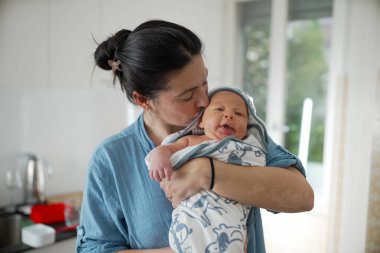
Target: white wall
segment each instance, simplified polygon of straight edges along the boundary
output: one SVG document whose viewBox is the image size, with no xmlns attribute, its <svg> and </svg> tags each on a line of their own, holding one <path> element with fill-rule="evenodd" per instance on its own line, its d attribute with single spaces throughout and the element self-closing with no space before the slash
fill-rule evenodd
<svg viewBox="0 0 380 253">
<path fill-rule="evenodd" d="M 98 143 L 108 136 L 119 131 L 126 126 L 127 115 L 126 100 L 118 88 L 113 88 L 111 82 L 112 78 L 110 73 L 97 69 L 93 72 L 92 54 L 96 47 L 93 37 L 100 42 L 122 28 L 132 29 L 144 21 L 157 18 L 179 23 L 191 29 L 200 36 L 205 45 L 205 56 L 209 71 L 209 81 L 211 85 L 223 82 L 228 78 L 223 71 L 223 48 L 227 35 L 223 27 L 223 19 L 224 3 L 219 0 L 194 0 L 190 1 L 166 0 L 106 0 L 62 0 L 58 1 L 44 0 L 0 0 L 0 166 L 0 207 L 8 203 L 8 192 L 5 187 L 4 176 L 6 170 L 16 167 L 16 156 L 24 152 L 35 152 L 43 155 L 52 166 L 53 174 L 47 181 L 47 195 L 82 190 L 86 168 L 92 152 Z"/>
</svg>

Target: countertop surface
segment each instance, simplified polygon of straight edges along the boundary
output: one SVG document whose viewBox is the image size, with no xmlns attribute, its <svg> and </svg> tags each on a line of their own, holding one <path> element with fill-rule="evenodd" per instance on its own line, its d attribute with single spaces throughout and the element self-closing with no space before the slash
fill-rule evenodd
<svg viewBox="0 0 380 253">
<path fill-rule="evenodd" d="M 56 230 L 55 239 L 55 243 L 71 238 L 75 239 L 76 235 L 76 230 L 74 226 L 69 228 L 65 226 L 65 222 L 57 222 L 59 223 L 45 224 L 52 227 Z M 49 204 L 60 202 L 65 202 L 69 201 L 81 204 L 82 196 L 82 192 L 72 192 L 74 193 L 69 193 L 52 196 L 47 197 L 46 203 Z M 8 247 L 0 247 L 0 253 L 10 253 L 23 252 L 35 249 L 35 248 L 29 246 L 22 243 L 14 244 Z M 29 215 L 19 211 L 20 210 L 13 211 L 9 211 L 7 207 L 2 207 L 4 208 L 0 208 L 0 216 L 10 215 L 15 214 L 24 215 L 25 219 L 29 219 Z M 26 224 L 34 224 L 30 219 Z M 20 236 L 21 239 L 21 233 Z"/>
<path fill-rule="evenodd" d="M 2 248 L 1 251 L 3 253 L 13 253 L 29 251 L 29 250 L 36 249 L 34 248 L 24 244 L 21 244 L 16 247 L 10 248 L 12 249 Z M 70 231 L 68 232 L 64 232 L 56 233 L 56 239 L 55 243 L 71 238 L 75 238 L 76 234 L 75 232 Z"/>
<path fill-rule="evenodd" d="M 76 236 L 76 230 L 70 230 L 64 231 L 64 223 L 59 223 L 55 224 L 49 224 L 49 226 L 53 226 L 56 230 L 55 243 L 58 242 L 71 238 L 75 238 Z M 0 248 L 0 252 L 3 253 L 12 253 L 23 252 L 31 250 L 36 248 L 34 248 L 29 246 L 21 243 L 17 245 L 13 245 L 9 247 L 4 247 Z"/>
</svg>

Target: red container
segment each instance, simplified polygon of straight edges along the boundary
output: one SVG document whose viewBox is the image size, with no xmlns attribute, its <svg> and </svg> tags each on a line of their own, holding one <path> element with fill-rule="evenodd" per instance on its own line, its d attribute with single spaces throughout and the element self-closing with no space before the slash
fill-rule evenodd
<svg viewBox="0 0 380 253">
<path fill-rule="evenodd" d="M 30 219 L 34 222 L 37 223 L 41 223 L 48 224 L 62 222 L 65 220 L 64 213 L 65 204 L 63 203 L 56 203 L 52 204 L 38 204 L 34 205 L 31 209 Z"/>
</svg>

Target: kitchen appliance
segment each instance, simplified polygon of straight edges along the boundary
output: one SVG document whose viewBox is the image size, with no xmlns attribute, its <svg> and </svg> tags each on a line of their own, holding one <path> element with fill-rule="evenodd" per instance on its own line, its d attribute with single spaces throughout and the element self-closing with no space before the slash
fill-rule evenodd
<svg viewBox="0 0 380 253">
<path fill-rule="evenodd" d="M 45 184 L 45 176 L 47 168 L 47 163 L 41 158 L 34 154 L 26 154 L 26 165 L 24 181 L 24 203 L 27 204 L 44 203 L 46 199 Z"/>
</svg>

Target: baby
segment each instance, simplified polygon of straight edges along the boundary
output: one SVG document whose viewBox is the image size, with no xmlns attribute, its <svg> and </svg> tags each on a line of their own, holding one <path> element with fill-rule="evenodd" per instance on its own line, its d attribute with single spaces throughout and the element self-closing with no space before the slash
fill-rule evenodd
<svg viewBox="0 0 380 253">
<path fill-rule="evenodd" d="M 229 137 L 230 151 L 225 161 L 237 164 L 265 166 L 265 156 L 257 140 L 253 135 L 247 134 L 250 112 L 244 99 L 237 93 L 229 89 L 221 90 L 212 94 L 209 105 L 205 109 L 198 127 L 204 130 L 204 135 L 191 135 L 185 136 L 170 144 L 164 144 L 152 150 L 148 155 L 146 160 L 148 165 L 150 177 L 158 182 L 165 178 L 169 180 L 172 174 L 172 164 L 171 157 L 178 152 L 187 148 L 201 144 L 208 144 L 223 142 Z M 177 252 L 220 252 L 244 252 L 247 237 L 246 222 L 251 206 L 246 206 L 218 195 L 211 191 L 202 191 L 183 201 L 173 212 L 169 238 L 172 249 Z M 256 162 L 246 162 L 244 156 L 248 150 L 254 151 L 250 157 L 256 156 Z M 228 145 L 222 145 L 218 148 L 225 151 Z"/>
<path fill-rule="evenodd" d="M 151 178 L 159 182 L 165 178 L 170 179 L 172 172 L 172 165 L 169 157 L 176 152 L 189 146 L 193 146 L 209 140 L 221 140 L 228 136 L 234 136 L 239 139 L 243 139 L 246 135 L 248 119 L 248 111 L 244 100 L 237 94 L 231 91 L 221 91 L 212 96 L 210 103 L 206 108 L 202 117 L 199 127 L 204 130 L 204 135 L 189 135 L 181 138 L 175 142 L 157 147 L 150 153 L 150 162 L 149 173 Z"/>
</svg>

